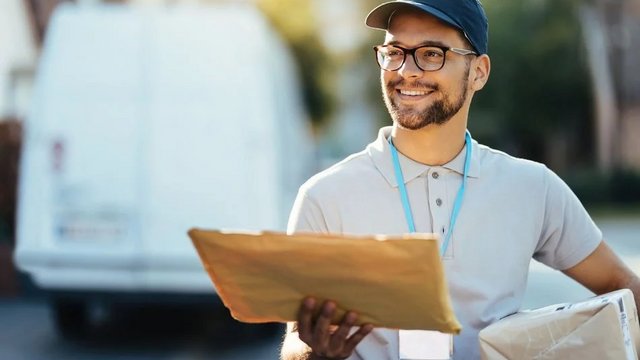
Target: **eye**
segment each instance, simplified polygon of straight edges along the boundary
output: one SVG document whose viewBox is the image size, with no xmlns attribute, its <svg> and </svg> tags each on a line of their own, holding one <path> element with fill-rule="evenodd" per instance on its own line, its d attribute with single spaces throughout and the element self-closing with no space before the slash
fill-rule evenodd
<svg viewBox="0 0 640 360">
<path fill-rule="evenodd" d="M 402 56 L 403 52 L 401 50 L 397 49 L 388 49 L 386 55 L 392 57 L 398 56 Z"/>
<path fill-rule="evenodd" d="M 424 57 L 429 58 L 438 58 L 443 56 L 442 52 L 438 50 L 426 50 L 423 55 Z"/>
</svg>

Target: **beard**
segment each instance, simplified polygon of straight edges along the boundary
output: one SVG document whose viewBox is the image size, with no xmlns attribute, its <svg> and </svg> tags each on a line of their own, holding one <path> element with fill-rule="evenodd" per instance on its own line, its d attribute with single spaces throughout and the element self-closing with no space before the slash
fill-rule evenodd
<svg viewBox="0 0 640 360">
<path fill-rule="evenodd" d="M 467 81 L 470 68 L 468 65 L 466 71 L 459 85 L 459 95 L 456 99 L 452 99 L 450 95 L 446 92 L 441 91 L 440 86 L 435 83 L 417 81 L 412 83 L 410 88 L 419 90 L 432 91 L 432 95 L 439 93 L 443 96 L 436 100 L 429 106 L 421 111 L 412 106 L 400 106 L 397 100 L 392 96 L 395 94 L 397 86 L 404 86 L 410 83 L 401 78 L 395 81 L 391 81 L 382 85 L 384 102 L 393 120 L 401 127 L 410 130 L 418 130 L 432 124 L 441 125 L 449 121 L 463 107 L 468 95 L 468 90 Z"/>
</svg>

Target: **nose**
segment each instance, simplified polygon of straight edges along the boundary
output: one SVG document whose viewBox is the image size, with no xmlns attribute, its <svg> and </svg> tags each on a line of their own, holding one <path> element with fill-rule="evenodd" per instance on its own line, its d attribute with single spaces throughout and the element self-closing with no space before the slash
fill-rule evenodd
<svg viewBox="0 0 640 360">
<path fill-rule="evenodd" d="M 416 64 L 414 58 L 411 54 L 407 54 L 405 61 L 401 68 L 398 71 L 399 75 L 400 75 L 404 78 L 417 78 L 422 76 L 423 72 Z"/>
</svg>

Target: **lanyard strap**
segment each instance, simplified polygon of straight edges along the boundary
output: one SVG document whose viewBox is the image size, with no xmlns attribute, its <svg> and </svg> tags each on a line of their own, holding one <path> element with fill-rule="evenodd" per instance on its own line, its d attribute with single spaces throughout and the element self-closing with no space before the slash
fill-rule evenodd
<svg viewBox="0 0 640 360">
<path fill-rule="evenodd" d="M 445 254 L 449 244 L 462 204 L 465 192 L 472 151 L 471 137 L 469 132 L 466 130 L 465 139 L 466 149 L 462 183 L 458 191 L 454 204 L 451 216 L 449 229 L 441 246 L 441 257 Z M 401 200 L 410 233 L 416 233 L 415 224 L 411 208 L 409 201 L 403 174 L 401 169 L 397 151 L 391 139 L 389 139 L 396 180 L 400 193 Z"/>
</svg>

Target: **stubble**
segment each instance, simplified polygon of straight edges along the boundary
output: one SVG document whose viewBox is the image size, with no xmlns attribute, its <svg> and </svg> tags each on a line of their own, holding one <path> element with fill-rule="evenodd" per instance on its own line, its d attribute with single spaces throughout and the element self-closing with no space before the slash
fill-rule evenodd
<svg viewBox="0 0 640 360">
<path fill-rule="evenodd" d="M 470 70 L 470 64 L 467 62 L 467 67 L 464 75 L 459 82 L 459 95 L 456 99 L 452 99 L 450 94 L 442 90 L 440 86 L 435 83 L 416 81 L 410 83 L 401 78 L 397 80 L 382 84 L 384 101 L 393 121 L 403 128 L 411 130 L 417 130 L 432 124 L 439 125 L 447 123 L 462 107 L 467 99 L 469 91 L 467 81 Z M 397 86 L 409 87 L 417 90 L 432 91 L 431 96 L 440 95 L 431 105 L 422 110 L 418 110 L 414 106 L 400 105 L 394 97 Z"/>
</svg>

